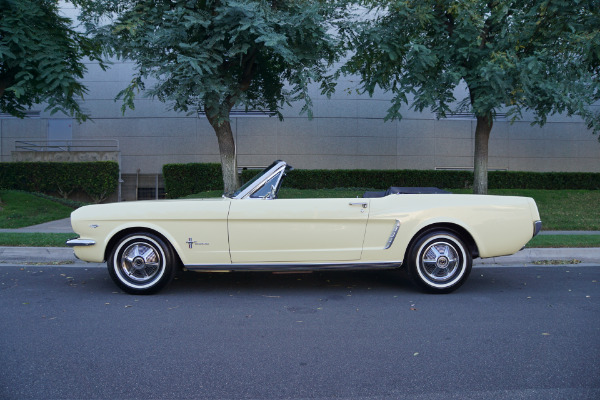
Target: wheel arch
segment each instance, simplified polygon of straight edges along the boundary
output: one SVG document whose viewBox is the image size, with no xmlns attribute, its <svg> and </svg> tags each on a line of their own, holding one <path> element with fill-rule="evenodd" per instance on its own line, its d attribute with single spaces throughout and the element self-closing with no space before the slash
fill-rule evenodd
<svg viewBox="0 0 600 400">
<path fill-rule="evenodd" d="M 479 257 L 479 251 L 476 242 L 470 232 L 460 225 L 452 223 L 434 223 L 419 230 L 410 240 L 405 252 L 403 264 L 406 264 L 408 255 L 410 252 L 414 243 L 421 237 L 426 234 L 433 231 L 443 230 L 451 232 L 457 235 L 466 245 L 473 259 Z"/>
<path fill-rule="evenodd" d="M 129 227 L 119 231 L 112 236 L 108 242 L 105 248 L 104 253 L 104 259 L 108 260 L 111 253 L 114 247 L 121 239 L 130 234 L 137 233 L 146 233 L 151 234 L 159 238 L 166 244 L 170 247 L 175 258 L 175 261 L 180 268 L 183 264 L 179 255 L 176 249 L 172 244 L 170 240 L 158 231 L 147 227 Z"/>
</svg>

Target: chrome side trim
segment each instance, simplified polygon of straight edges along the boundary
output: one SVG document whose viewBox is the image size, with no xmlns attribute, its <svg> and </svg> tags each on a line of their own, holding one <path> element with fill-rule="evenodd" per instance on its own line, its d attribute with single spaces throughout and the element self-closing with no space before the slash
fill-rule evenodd
<svg viewBox="0 0 600 400">
<path fill-rule="evenodd" d="M 371 269 L 395 269 L 402 266 L 402 262 L 393 261 L 387 262 L 360 262 L 350 263 L 346 262 L 342 263 L 283 263 L 261 264 L 209 264 L 185 265 L 186 269 L 194 271 L 217 271 L 221 272 L 240 271 L 264 271 L 268 272 L 279 271 L 300 271 L 333 270 L 348 270 Z"/>
<path fill-rule="evenodd" d="M 96 244 L 94 240 L 74 238 L 66 241 L 66 245 L 70 247 L 83 246 L 91 246 Z"/>
<path fill-rule="evenodd" d="M 535 237 L 541 231 L 542 225 L 542 221 L 540 220 L 534 222 L 534 226 L 533 237 Z"/>
<path fill-rule="evenodd" d="M 384 246 L 384 250 L 385 250 L 389 249 L 392 245 L 394 241 L 399 230 L 400 225 L 400 221 L 398 220 L 397 219 L 394 227 L 392 231 L 385 247 Z"/>
</svg>

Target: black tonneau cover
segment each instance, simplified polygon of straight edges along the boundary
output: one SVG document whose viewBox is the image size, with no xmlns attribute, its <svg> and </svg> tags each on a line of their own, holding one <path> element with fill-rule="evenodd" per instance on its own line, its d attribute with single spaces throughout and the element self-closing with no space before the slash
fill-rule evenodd
<svg viewBox="0 0 600 400">
<path fill-rule="evenodd" d="M 452 193 L 435 187 L 391 187 L 386 191 L 377 192 L 373 191 L 368 191 L 364 193 L 363 198 L 371 198 L 384 197 L 393 194 L 448 194 Z"/>
</svg>

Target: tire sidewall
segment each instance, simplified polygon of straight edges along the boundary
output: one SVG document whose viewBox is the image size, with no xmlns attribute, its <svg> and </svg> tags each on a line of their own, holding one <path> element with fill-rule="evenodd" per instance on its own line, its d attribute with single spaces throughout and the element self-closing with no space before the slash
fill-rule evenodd
<svg viewBox="0 0 600 400">
<path fill-rule="evenodd" d="M 117 286 L 126 292 L 132 294 L 152 294 L 157 292 L 167 285 L 173 278 L 174 274 L 173 259 L 171 248 L 163 240 L 156 236 L 148 233 L 134 233 L 126 236 L 119 240 L 113 248 L 107 262 L 109 274 Z M 157 251 L 160 258 L 159 271 L 150 281 L 137 284 L 128 279 L 123 275 L 123 271 L 119 266 L 124 252 L 129 246 L 136 243 L 144 243 L 149 245 Z"/>
<path fill-rule="evenodd" d="M 419 237 L 412 246 L 409 255 L 409 264 L 408 268 L 410 277 L 417 286 L 430 293 L 449 293 L 459 288 L 467 280 L 472 268 L 472 257 L 467 247 L 457 234 L 447 231 L 434 231 L 426 233 Z M 459 266 L 457 270 L 450 279 L 442 282 L 436 282 L 430 279 L 424 272 L 421 263 L 424 252 L 434 243 L 444 243 L 450 245 L 456 252 L 459 259 Z"/>
</svg>

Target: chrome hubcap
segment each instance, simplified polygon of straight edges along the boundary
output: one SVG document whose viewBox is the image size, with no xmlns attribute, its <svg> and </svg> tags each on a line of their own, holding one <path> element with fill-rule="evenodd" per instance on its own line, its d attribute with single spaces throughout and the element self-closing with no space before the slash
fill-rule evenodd
<svg viewBox="0 0 600 400">
<path fill-rule="evenodd" d="M 138 282 L 144 282 L 152 279 L 160 272 L 160 259 L 159 252 L 154 247 L 147 243 L 141 242 L 137 242 L 132 244 L 131 244 L 123 251 L 121 259 L 120 268 L 128 279 Z"/>
<path fill-rule="evenodd" d="M 443 282 L 453 277 L 459 267 L 460 259 L 456 250 L 453 246 L 445 242 L 435 242 L 428 246 L 423 253 L 421 262 L 423 273 L 430 279 L 437 282 Z"/>
</svg>

